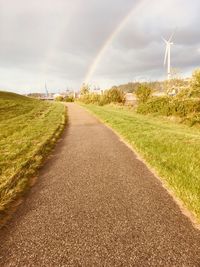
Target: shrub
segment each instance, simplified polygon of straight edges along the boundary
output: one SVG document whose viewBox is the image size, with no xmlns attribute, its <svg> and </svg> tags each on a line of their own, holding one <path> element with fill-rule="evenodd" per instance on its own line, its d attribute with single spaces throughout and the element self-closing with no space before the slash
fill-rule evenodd
<svg viewBox="0 0 200 267">
<path fill-rule="evenodd" d="M 178 92 L 178 94 L 176 96 L 177 98 L 182 99 L 188 98 L 190 95 L 190 88 L 186 88 L 188 87 L 184 88 Z"/>
<path fill-rule="evenodd" d="M 192 114 L 200 112 L 200 99 L 186 98 L 188 99 L 182 99 L 174 98 L 171 106 L 172 112 L 172 114 L 176 116 L 185 117 L 190 114 Z"/>
<path fill-rule="evenodd" d="M 154 97 L 150 99 L 145 103 L 140 103 L 137 109 L 137 112 L 143 114 L 148 114 L 153 113 L 166 116 L 176 116 L 182 118 L 184 122 L 185 121 L 188 122 L 192 125 L 200 122 L 200 99 L 194 98 L 181 99 L 176 97 L 177 98 L 167 96 L 163 97 Z"/>
<path fill-rule="evenodd" d="M 80 100 L 81 101 L 85 103 L 86 104 L 90 104 L 90 103 L 94 104 L 98 104 L 100 99 L 100 95 L 99 95 L 95 93 L 91 93 L 87 94 L 81 95 Z"/>
<path fill-rule="evenodd" d="M 186 117 L 184 121 L 185 122 L 191 126 L 195 125 L 196 124 L 200 124 L 200 113 L 195 113 L 197 114 L 191 114 Z"/>
<path fill-rule="evenodd" d="M 106 91 L 103 96 L 105 104 L 106 103 L 125 103 L 125 96 L 124 92 L 116 87 L 115 87 L 111 88 L 112 89 Z"/>
<path fill-rule="evenodd" d="M 171 97 L 167 96 L 163 96 L 165 97 L 153 97 L 146 102 L 141 103 L 138 105 L 137 112 L 143 114 L 153 113 L 157 113 L 161 115 L 167 116 L 171 115 Z"/>
<path fill-rule="evenodd" d="M 139 85 L 135 92 L 137 98 L 139 103 L 143 103 L 147 102 L 147 100 L 151 97 L 152 93 L 153 93 L 152 88 L 151 88 L 148 86 L 144 84 L 140 84 L 142 85 Z"/>
<path fill-rule="evenodd" d="M 190 97 L 200 97 L 200 69 L 198 69 L 194 71 L 192 75 L 191 86 L 191 88 L 189 94 Z"/>
<path fill-rule="evenodd" d="M 72 96 L 66 96 L 64 99 L 65 102 L 74 102 L 74 97 Z"/>
<path fill-rule="evenodd" d="M 55 101 L 63 101 L 64 99 L 64 97 L 62 96 L 57 96 L 55 99 Z"/>
<path fill-rule="evenodd" d="M 90 102 L 94 104 L 98 104 L 100 100 L 101 95 L 100 97 L 100 95 L 95 93 L 91 93 L 90 96 Z"/>
<path fill-rule="evenodd" d="M 81 89 L 80 88 L 80 93 L 81 95 L 85 95 L 89 94 L 90 90 L 90 88 L 88 84 L 83 83 Z"/>
<path fill-rule="evenodd" d="M 116 88 L 112 88 L 112 89 L 105 91 L 104 94 L 100 95 L 95 93 L 90 93 L 82 94 L 80 98 L 80 101 L 84 102 L 86 104 L 92 103 L 93 104 L 97 104 L 101 106 L 111 103 L 125 103 L 125 96 L 124 92 Z"/>
<path fill-rule="evenodd" d="M 89 94 L 83 94 L 85 95 L 81 95 L 79 100 L 86 104 L 89 104 L 90 103 L 89 98 Z"/>
</svg>

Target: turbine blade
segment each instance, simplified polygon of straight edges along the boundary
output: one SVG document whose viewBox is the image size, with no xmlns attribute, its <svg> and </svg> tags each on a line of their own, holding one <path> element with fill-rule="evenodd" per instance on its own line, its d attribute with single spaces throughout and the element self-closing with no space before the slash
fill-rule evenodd
<svg viewBox="0 0 200 267">
<path fill-rule="evenodd" d="M 168 41 L 168 42 L 172 42 L 171 41 L 174 36 L 177 29 L 177 26 L 174 31 L 172 33 Z"/>
<path fill-rule="evenodd" d="M 172 42 L 171 41 L 174 35 L 174 32 L 173 32 L 170 37 L 168 41 L 168 42 Z"/>
<path fill-rule="evenodd" d="M 161 37 L 163 41 L 167 44 L 167 40 L 163 37 Z"/>
</svg>

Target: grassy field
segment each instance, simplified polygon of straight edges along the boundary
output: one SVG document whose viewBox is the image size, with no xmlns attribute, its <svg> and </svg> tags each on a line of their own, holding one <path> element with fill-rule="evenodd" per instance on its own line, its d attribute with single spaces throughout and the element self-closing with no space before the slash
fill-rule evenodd
<svg viewBox="0 0 200 267">
<path fill-rule="evenodd" d="M 17 197 L 28 187 L 30 178 L 34 176 L 37 169 L 41 164 L 45 157 L 51 149 L 64 127 L 66 115 L 65 105 L 57 103 L 50 103 L 28 98 L 12 93 L 0 92 L 0 212 L 4 211 L 15 198 Z"/>
<path fill-rule="evenodd" d="M 123 107 L 108 106 L 82 105 L 115 130 L 133 147 L 158 174 L 162 178 L 169 189 L 174 192 L 174 193 L 195 216 L 200 223 L 200 128 L 193 128 L 176 123 L 171 122 L 166 119 L 149 116 L 140 115 L 131 110 Z"/>
</svg>

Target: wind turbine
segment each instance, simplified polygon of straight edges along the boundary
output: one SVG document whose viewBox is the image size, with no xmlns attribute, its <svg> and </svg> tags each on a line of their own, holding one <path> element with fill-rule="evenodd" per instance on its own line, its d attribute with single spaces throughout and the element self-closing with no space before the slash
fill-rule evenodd
<svg viewBox="0 0 200 267">
<path fill-rule="evenodd" d="M 174 35 L 174 33 L 172 33 L 172 34 L 168 40 L 167 40 L 163 38 L 162 38 L 166 45 L 165 55 L 164 60 L 164 64 L 165 66 L 167 62 L 167 75 L 168 81 L 171 77 L 171 45 L 173 45 L 172 39 Z"/>
</svg>

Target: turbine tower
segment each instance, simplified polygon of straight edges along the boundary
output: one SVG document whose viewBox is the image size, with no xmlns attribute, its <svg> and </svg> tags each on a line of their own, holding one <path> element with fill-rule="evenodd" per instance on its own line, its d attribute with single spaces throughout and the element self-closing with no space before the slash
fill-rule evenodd
<svg viewBox="0 0 200 267">
<path fill-rule="evenodd" d="M 167 75 L 168 81 L 171 77 L 171 45 L 173 45 L 172 39 L 174 35 L 174 33 L 173 33 L 168 40 L 167 40 L 163 38 L 162 38 L 166 45 L 165 55 L 164 60 L 164 64 L 165 66 L 167 62 Z"/>
</svg>

